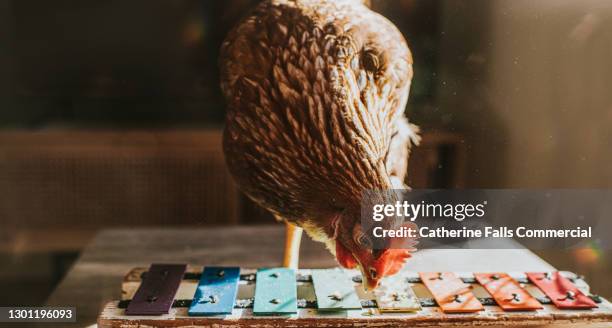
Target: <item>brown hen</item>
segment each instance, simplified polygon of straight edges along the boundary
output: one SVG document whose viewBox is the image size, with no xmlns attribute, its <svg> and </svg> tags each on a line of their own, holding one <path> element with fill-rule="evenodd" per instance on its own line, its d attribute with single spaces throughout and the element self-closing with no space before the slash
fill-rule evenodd
<svg viewBox="0 0 612 328">
<path fill-rule="evenodd" d="M 403 113 L 407 102 L 412 74 L 412 56 L 401 33 L 385 18 L 373 12 L 358 0 L 268 0 L 258 5 L 251 14 L 229 33 L 221 49 L 221 86 L 228 103 L 224 144 L 227 165 L 242 190 L 257 203 L 270 211 L 279 219 L 301 227 L 315 240 L 324 242 L 342 266 L 350 268 L 357 266 L 362 270 L 366 287 L 374 288 L 381 277 L 397 272 L 409 254 L 406 250 L 383 249 L 373 250 L 371 241 L 360 225 L 360 206 L 363 190 L 384 190 L 403 187 L 411 141 L 417 143 L 416 127 L 409 124 Z"/>
</svg>

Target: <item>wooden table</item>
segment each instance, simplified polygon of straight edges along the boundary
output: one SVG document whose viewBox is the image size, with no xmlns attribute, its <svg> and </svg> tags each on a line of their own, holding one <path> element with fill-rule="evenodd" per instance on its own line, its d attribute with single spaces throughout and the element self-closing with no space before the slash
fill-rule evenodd
<svg viewBox="0 0 612 328">
<path fill-rule="evenodd" d="M 280 225 L 272 226 L 247 226 L 224 228 L 198 228 L 114 229 L 101 231 L 84 251 L 76 263 L 48 300 L 48 305 L 77 306 L 77 323 L 73 327 L 95 327 L 97 315 L 107 301 L 120 298 L 120 288 L 123 277 L 131 268 L 138 266 L 147 266 L 152 262 L 201 264 L 212 265 L 231 265 L 252 268 L 281 265 L 284 239 L 284 228 Z M 499 250 L 471 250 L 455 249 L 453 250 L 425 250 L 417 252 L 408 264 L 413 271 L 548 271 L 554 268 L 528 250 L 519 249 Z M 315 268 L 337 266 L 336 262 L 323 245 L 304 238 L 302 245 L 300 267 Z M 40 327 L 51 327 L 48 323 Z"/>
</svg>

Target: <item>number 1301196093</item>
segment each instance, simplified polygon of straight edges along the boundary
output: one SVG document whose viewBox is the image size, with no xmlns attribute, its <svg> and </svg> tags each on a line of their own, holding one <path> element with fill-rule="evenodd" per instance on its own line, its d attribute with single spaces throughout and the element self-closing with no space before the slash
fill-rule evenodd
<svg viewBox="0 0 612 328">
<path fill-rule="evenodd" d="M 34 322 L 32 321 L 41 322 L 72 322 L 76 321 L 76 311 L 74 307 L 0 307 L 0 322 Z"/>
</svg>

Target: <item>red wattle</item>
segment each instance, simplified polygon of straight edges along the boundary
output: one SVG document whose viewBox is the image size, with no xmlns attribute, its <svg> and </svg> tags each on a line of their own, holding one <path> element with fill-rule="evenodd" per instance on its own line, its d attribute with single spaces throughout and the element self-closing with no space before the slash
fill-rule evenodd
<svg viewBox="0 0 612 328">
<path fill-rule="evenodd" d="M 341 266 L 348 269 L 352 269 L 356 267 L 357 266 L 357 262 L 350 251 L 349 251 L 338 241 L 336 241 L 336 256 L 337 260 Z"/>
</svg>

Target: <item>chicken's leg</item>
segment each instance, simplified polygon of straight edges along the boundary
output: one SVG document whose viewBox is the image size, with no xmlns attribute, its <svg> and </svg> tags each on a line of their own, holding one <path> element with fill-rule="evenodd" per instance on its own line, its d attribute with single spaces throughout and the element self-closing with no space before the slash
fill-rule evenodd
<svg viewBox="0 0 612 328">
<path fill-rule="evenodd" d="M 289 268 L 298 269 L 299 259 L 299 254 L 301 238 L 303 229 L 288 222 L 285 222 L 286 226 L 286 240 L 284 252 L 283 266 Z"/>
</svg>

